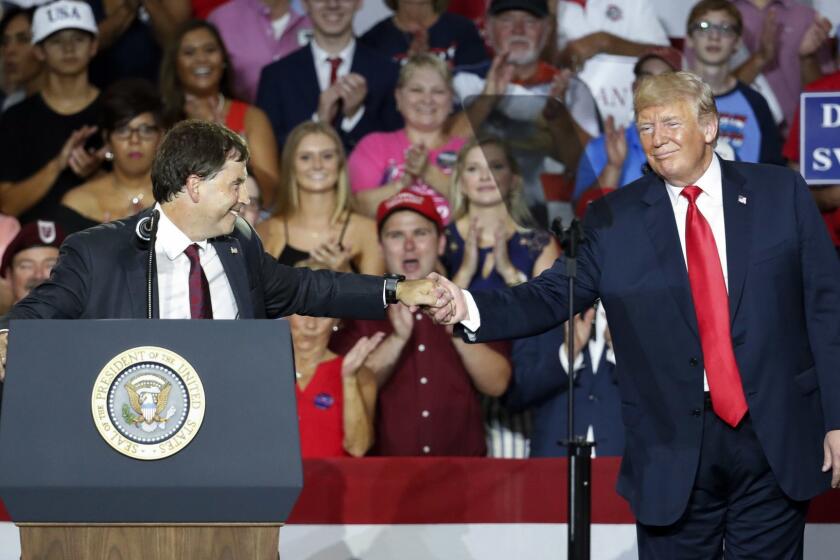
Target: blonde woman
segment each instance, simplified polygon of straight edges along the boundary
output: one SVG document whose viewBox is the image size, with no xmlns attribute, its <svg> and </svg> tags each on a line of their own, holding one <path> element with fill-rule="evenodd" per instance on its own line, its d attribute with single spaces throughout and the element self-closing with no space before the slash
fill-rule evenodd
<svg viewBox="0 0 840 560">
<path fill-rule="evenodd" d="M 433 197 L 445 223 L 449 222 L 450 212 L 447 200 L 451 173 L 459 150 L 465 142 L 464 138 L 451 134 L 449 126 L 453 103 L 452 75 L 447 64 L 432 54 L 419 54 L 411 57 L 401 69 L 395 92 L 397 107 L 405 122 L 405 128 L 392 132 L 375 132 L 364 137 L 352 152 L 349 162 L 349 171 L 352 188 L 362 213 L 373 217 L 379 204 L 405 188 Z"/>
<path fill-rule="evenodd" d="M 345 156 L 340 139 L 332 127 L 324 123 L 304 122 L 291 131 L 285 143 L 281 159 L 281 184 L 276 196 L 276 209 L 271 217 L 258 224 L 257 230 L 262 238 L 266 251 L 276 257 L 280 263 L 292 266 L 301 260 L 312 259 L 338 271 L 357 271 L 362 273 L 378 275 L 384 273 L 384 263 L 379 247 L 375 222 L 351 210 Z"/>
<path fill-rule="evenodd" d="M 505 144 L 498 138 L 489 137 L 468 142 L 460 151 L 452 184 L 451 198 L 453 209 L 453 222 L 446 228 L 447 242 L 442 260 L 451 280 L 462 288 L 472 291 L 491 290 L 519 284 L 549 268 L 559 254 L 558 246 L 547 232 L 527 228 L 533 221 L 523 198 L 523 184 L 517 164 Z M 530 411 L 514 413 L 507 410 L 497 398 L 483 397 L 482 403 L 489 456 L 503 458 L 527 458 L 530 433 Z"/>
<path fill-rule="evenodd" d="M 483 290 L 515 285 L 537 275 L 550 266 L 559 255 L 559 248 L 547 232 L 527 228 L 533 223 L 522 193 L 523 183 L 515 160 L 504 143 L 499 138 L 490 137 L 468 142 L 460 151 L 452 184 L 451 198 L 453 209 L 453 222 L 446 228 L 447 242 L 443 260 L 451 279 L 462 288 L 473 290 Z"/>
</svg>

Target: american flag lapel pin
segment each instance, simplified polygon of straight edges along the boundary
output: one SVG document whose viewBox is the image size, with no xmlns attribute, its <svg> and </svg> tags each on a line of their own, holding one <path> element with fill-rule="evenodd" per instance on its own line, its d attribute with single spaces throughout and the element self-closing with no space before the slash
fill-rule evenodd
<svg viewBox="0 0 840 560">
<path fill-rule="evenodd" d="M 235 255 L 238 254 L 238 249 L 235 247 L 230 247 L 230 250 L 231 254 Z"/>
<path fill-rule="evenodd" d="M 747 203 L 747 197 L 744 195 L 739 195 L 738 198 L 738 202 L 741 204 L 746 205 Z"/>
</svg>

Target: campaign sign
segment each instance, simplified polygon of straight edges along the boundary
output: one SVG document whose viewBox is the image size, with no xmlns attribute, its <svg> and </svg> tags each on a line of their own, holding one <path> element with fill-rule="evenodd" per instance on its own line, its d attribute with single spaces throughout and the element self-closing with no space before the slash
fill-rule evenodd
<svg viewBox="0 0 840 560">
<path fill-rule="evenodd" d="M 801 174 L 809 184 L 815 185 L 840 183 L 840 92 L 824 92 L 822 93 L 802 93 L 800 101 L 800 142 Z"/>
</svg>

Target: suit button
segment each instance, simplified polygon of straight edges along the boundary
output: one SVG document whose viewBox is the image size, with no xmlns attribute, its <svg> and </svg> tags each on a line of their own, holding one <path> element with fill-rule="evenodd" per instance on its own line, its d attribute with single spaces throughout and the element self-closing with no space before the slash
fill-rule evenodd
<svg viewBox="0 0 840 560">
<path fill-rule="evenodd" d="M 596 399 L 595 395 L 590 394 L 589 396 L 588 394 L 588 399 L 591 401 L 595 401 Z"/>
<path fill-rule="evenodd" d="M 692 367 L 696 367 L 699 363 L 699 360 L 695 357 L 691 357 L 689 361 L 689 365 Z"/>
<path fill-rule="evenodd" d="M 698 417 L 702 415 L 702 409 L 698 408 L 696 408 L 692 410 L 691 413 L 693 416 Z"/>
</svg>

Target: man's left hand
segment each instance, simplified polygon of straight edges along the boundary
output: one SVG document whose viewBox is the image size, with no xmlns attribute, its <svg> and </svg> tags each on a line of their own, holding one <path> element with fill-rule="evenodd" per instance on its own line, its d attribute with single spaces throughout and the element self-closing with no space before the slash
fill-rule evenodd
<svg viewBox="0 0 840 560">
<path fill-rule="evenodd" d="M 438 284 L 435 280 L 426 278 L 415 280 L 405 280 L 401 281 L 397 284 L 396 293 L 397 299 L 404 304 L 408 306 L 413 310 L 420 306 L 426 306 L 434 308 L 440 308 L 448 305 L 452 298 L 449 292 Z"/>
<path fill-rule="evenodd" d="M 832 473 L 831 488 L 840 488 L 840 430 L 833 430 L 826 433 L 824 441 L 824 463 L 822 467 L 822 472 L 826 472 L 831 469 Z"/>
</svg>

